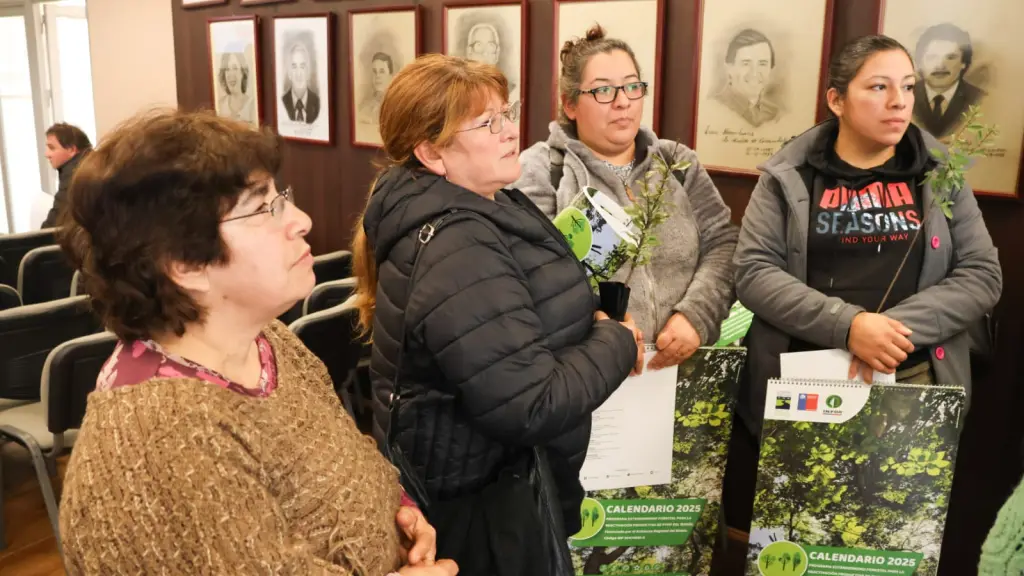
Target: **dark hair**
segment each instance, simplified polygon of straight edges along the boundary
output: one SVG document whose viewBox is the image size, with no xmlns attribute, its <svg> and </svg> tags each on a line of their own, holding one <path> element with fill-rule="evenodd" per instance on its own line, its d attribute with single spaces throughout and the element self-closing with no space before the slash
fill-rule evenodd
<svg viewBox="0 0 1024 576">
<path fill-rule="evenodd" d="M 955 42 L 960 49 L 964 66 L 961 76 L 971 65 L 973 58 L 973 51 L 970 36 L 966 31 L 948 22 L 935 25 L 926 29 L 917 42 L 915 49 L 915 55 L 918 62 L 922 62 L 924 51 L 931 42 L 937 40 L 943 40 Z"/>
<path fill-rule="evenodd" d="M 220 69 L 218 75 L 218 79 L 224 92 L 228 92 L 226 77 L 230 57 L 234 56 L 238 62 L 242 76 L 241 81 L 241 93 L 247 93 L 249 73 L 249 68 L 245 60 L 244 54 L 235 52 L 227 52 L 222 54 Z"/>
<path fill-rule="evenodd" d="M 606 32 L 600 25 L 596 24 L 587 31 L 584 38 L 566 41 L 560 52 L 560 59 L 562 66 L 559 82 L 559 93 L 562 99 L 575 102 L 578 97 L 584 69 L 592 56 L 599 53 L 608 53 L 618 50 L 626 52 L 631 58 L 639 76 L 641 72 L 639 64 L 633 51 L 627 43 L 621 40 L 605 37 Z M 558 121 L 564 126 L 571 126 L 575 123 L 567 117 L 562 106 L 559 106 Z"/>
<path fill-rule="evenodd" d="M 727 50 L 725 60 L 727 64 L 733 64 L 737 53 L 739 49 L 764 43 L 768 45 L 771 53 L 771 67 L 774 68 L 775 64 L 775 54 L 773 45 L 767 37 L 762 33 L 753 29 L 744 29 L 735 36 L 729 44 Z"/>
<path fill-rule="evenodd" d="M 394 66 L 392 58 L 387 54 L 383 52 L 378 52 L 373 55 L 371 59 L 371 63 L 378 60 L 386 62 L 389 70 L 389 74 L 394 74 Z"/>
<path fill-rule="evenodd" d="M 72 182 L 58 242 L 81 272 L 84 286 L 106 327 L 123 339 L 149 338 L 164 333 L 184 334 L 186 324 L 201 321 L 205 312 L 166 272 L 167 264 L 176 261 L 199 266 L 228 262 L 229 255 L 220 235 L 220 219 L 231 210 L 256 173 L 276 174 L 281 162 L 278 137 L 269 129 L 255 130 L 245 123 L 202 112 L 156 110 L 133 117 L 115 128 L 81 163 Z"/>
<path fill-rule="evenodd" d="M 835 88 L 840 95 L 845 95 L 852 80 L 857 76 L 867 59 L 877 53 L 899 50 L 905 53 L 913 65 L 913 59 L 909 52 L 903 45 L 893 38 L 883 35 L 870 35 L 856 38 L 846 43 L 832 60 L 829 67 L 827 89 Z"/>
<path fill-rule="evenodd" d="M 91 148 L 91 143 L 87 135 L 79 127 L 66 123 L 55 123 L 44 133 L 48 136 L 54 136 L 58 142 L 63 148 L 67 149 L 74 147 L 80 151 Z"/>
</svg>

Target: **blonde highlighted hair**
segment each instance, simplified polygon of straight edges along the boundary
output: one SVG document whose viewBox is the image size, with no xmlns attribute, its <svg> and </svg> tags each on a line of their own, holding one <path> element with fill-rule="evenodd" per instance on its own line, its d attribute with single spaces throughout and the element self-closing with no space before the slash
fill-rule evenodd
<svg viewBox="0 0 1024 576">
<path fill-rule="evenodd" d="M 440 149 L 450 145 L 462 123 L 483 113 L 494 94 L 506 103 L 508 96 L 508 81 L 496 67 L 461 58 L 437 54 L 428 54 L 419 57 L 399 71 L 389 85 L 382 101 L 380 113 L 380 133 L 386 158 L 382 171 L 398 165 L 418 164 L 413 152 L 420 143 L 427 142 Z M 353 258 L 353 272 L 357 278 L 357 287 L 354 301 L 359 310 L 359 329 L 362 336 L 370 339 L 376 302 L 377 268 L 373 249 L 365 233 L 362 215 L 356 225 L 352 246 Z M 370 188 L 371 195 L 377 184 L 376 178 Z"/>
</svg>

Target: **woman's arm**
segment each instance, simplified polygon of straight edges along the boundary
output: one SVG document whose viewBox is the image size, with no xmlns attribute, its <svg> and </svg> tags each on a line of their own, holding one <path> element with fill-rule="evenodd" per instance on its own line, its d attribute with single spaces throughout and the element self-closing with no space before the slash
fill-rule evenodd
<svg viewBox="0 0 1024 576">
<path fill-rule="evenodd" d="M 557 191 L 551 180 L 551 168 L 550 149 L 547 143 L 540 142 L 521 152 L 520 156 L 521 172 L 520 178 L 509 187 L 521 190 L 550 220 L 558 214 Z"/>
<path fill-rule="evenodd" d="M 686 171 L 684 186 L 698 227 L 700 242 L 700 255 L 696 270 L 683 298 L 673 309 L 686 317 L 700 336 L 702 346 L 717 340 L 722 322 L 727 316 L 734 297 L 734 285 L 735 267 L 733 262 L 739 231 L 730 221 L 731 213 L 704 167 L 698 161 L 695 153 L 689 150 L 691 166 Z"/>
<path fill-rule="evenodd" d="M 883 314 L 903 323 L 912 330 L 911 341 L 915 346 L 927 346 L 942 342 L 967 329 L 970 324 L 977 321 L 994 308 L 1000 298 L 1002 286 L 1002 276 L 997 250 L 993 244 L 972 189 L 966 187 L 956 195 L 952 209 L 953 217 L 949 224 L 955 261 L 954 269 L 947 277 L 936 284 L 906 299 Z M 937 207 L 931 207 L 936 213 L 933 217 L 942 217 Z"/>
<path fill-rule="evenodd" d="M 595 323 L 589 337 L 579 345 L 559 350 L 557 356 L 547 347 L 543 320 L 538 316 L 525 276 L 509 250 L 487 225 L 472 219 L 452 223 L 424 249 L 430 251 L 423 274 L 415 280 L 407 312 L 414 320 L 411 335 L 422 335 L 422 343 L 439 367 L 448 385 L 458 389 L 460 406 L 480 430 L 503 444 L 542 445 L 578 426 L 616 390 L 629 374 L 637 359 L 637 346 L 632 332 L 616 321 L 608 320 Z"/>
<path fill-rule="evenodd" d="M 776 182 L 767 174 L 762 173 L 744 215 L 734 260 L 736 265 L 736 289 L 739 300 L 756 315 L 788 334 L 823 347 L 847 349 L 847 338 L 853 317 L 864 309 L 814 290 L 790 274 L 787 269 L 788 244 L 787 239 L 787 222 L 790 216 L 789 208 Z"/>
</svg>

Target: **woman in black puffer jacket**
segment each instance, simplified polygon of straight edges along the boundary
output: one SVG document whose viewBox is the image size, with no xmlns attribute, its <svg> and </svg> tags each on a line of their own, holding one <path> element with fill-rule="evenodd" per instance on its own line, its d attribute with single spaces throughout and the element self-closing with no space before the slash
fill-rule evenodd
<svg viewBox="0 0 1024 576">
<path fill-rule="evenodd" d="M 542 529 L 507 474 L 520 469 L 535 447 L 543 447 L 555 478 L 568 535 L 577 532 L 583 491 L 577 478 L 590 439 L 591 415 L 642 362 L 641 336 L 629 320 L 623 325 L 598 312 L 584 270 L 552 223 L 519 191 L 501 189 L 518 178 L 518 103 L 509 104 L 507 82 L 495 67 L 439 55 L 427 55 L 406 66 L 391 82 L 382 104 L 380 122 L 383 147 L 391 163 L 375 183 L 353 246 L 359 285 L 357 296 L 363 328 L 372 327 L 373 351 L 371 370 L 375 399 L 374 434 L 383 446 L 389 424 L 389 408 L 397 367 L 401 399 L 396 435 L 402 450 L 425 485 L 430 501 L 430 521 L 438 530 L 438 557 L 454 558 L 465 574 L 540 574 L 529 563 L 545 555 L 537 538 Z M 417 250 L 422 251 L 413 275 Z"/>
</svg>

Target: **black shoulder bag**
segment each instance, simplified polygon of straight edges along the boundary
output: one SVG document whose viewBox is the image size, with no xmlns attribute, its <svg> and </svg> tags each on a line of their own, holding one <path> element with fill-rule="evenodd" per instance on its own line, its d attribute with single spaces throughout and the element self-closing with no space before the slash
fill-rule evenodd
<svg viewBox="0 0 1024 576">
<path fill-rule="evenodd" d="M 522 461 L 511 468 L 513 476 L 528 481 L 536 507 L 537 516 L 543 524 L 543 546 L 547 551 L 545 562 L 549 576 L 569 576 L 574 573 L 568 547 L 557 489 L 553 481 L 545 449 L 534 446 L 525 457 L 526 471 L 521 470 Z M 385 444 L 383 448 L 384 454 L 400 473 L 400 481 L 408 496 L 414 500 L 426 517 L 430 520 L 432 506 L 424 483 L 403 453 L 396 436 L 401 398 L 400 381 L 406 344 L 406 319 L 403 312 L 401 340 L 389 408 L 389 420 Z M 411 295 L 412 285 L 424 246 L 435 236 L 444 225 L 467 218 L 474 218 L 494 230 L 493 224 L 471 211 L 452 209 L 420 228 L 412 269 L 410 273 L 407 298 Z"/>
</svg>

